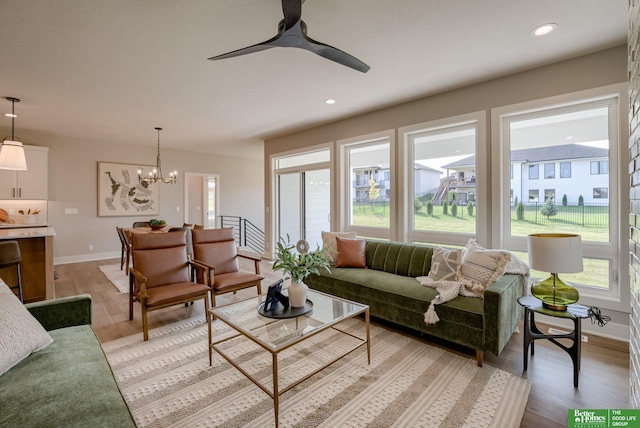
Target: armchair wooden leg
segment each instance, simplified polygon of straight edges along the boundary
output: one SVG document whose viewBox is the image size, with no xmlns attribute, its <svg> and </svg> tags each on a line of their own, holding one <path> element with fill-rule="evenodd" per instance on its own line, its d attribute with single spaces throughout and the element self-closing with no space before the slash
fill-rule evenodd
<svg viewBox="0 0 640 428">
<path fill-rule="evenodd" d="M 261 284 L 259 284 L 261 283 L 257 284 L 257 289 L 258 295 L 261 295 L 262 293 Z"/>
<path fill-rule="evenodd" d="M 143 339 L 144 341 L 148 341 L 148 328 L 147 313 L 147 309 L 145 304 L 142 304 L 142 313 L 143 333 Z"/>
<path fill-rule="evenodd" d="M 134 299 L 130 292 L 129 299 L 129 320 L 132 320 L 133 318 L 133 307 Z"/>
<path fill-rule="evenodd" d="M 478 367 L 482 367 L 483 363 L 483 351 L 479 350 L 476 350 L 476 359 L 477 365 Z"/>
</svg>

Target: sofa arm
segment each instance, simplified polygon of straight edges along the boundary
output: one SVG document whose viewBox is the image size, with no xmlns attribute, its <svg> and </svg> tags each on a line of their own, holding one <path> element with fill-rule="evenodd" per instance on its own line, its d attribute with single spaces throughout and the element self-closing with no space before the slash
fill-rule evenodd
<svg viewBox="0 0 640 428">
<path fill-rule="evenodd" d="M 54 299 L 31 303 L 25 305 L 29 311 L 43 326 L 48 331 L 61 328 L 79 325 L 91 324 L 92 304 L 92 299 L 90 295 L 86 294 Z"/>
<path fill-rule="evenodd" d="M 485 290 L 484 297 L 484 320 L 485 350 L 497 355 L 501 352 L 504 347 L 511 337 L 522 317 L 523 309 L 518 303 L 517 299 L 522 296 L 521 275 L 509 274 L 505 274 L 498 279 Z"/>
</svg>

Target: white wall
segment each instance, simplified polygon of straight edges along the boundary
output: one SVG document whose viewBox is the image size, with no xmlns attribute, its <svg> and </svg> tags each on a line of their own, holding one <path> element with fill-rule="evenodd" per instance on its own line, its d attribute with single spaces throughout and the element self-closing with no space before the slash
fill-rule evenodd
<svg viewBox="0 0 640 428">
<path fill-rule="evenodd" d="M 48 184 L 49 205 L 48 210 L 49 224 L 55 228 L 54 249 L 54 260 L 55 264 L 114 257 L 120 257 L 120 244 L 115 230 L 116 226 L 130 227 L 135 220 L 148 220 L 152 216 L 138 217 L 97 217 L 97 161 L 138 164 L 155 164 L 156 147 L 74 140 L 42 133 L 30 132 L 18 129 L 17 133 L 24 144 L 49 147 Z M 182 225 L 184 221 L 184 172 L 220 175 L 220 214 L 246 217 L 259 227 L 263 229 L 263 161 L 173 150 L 162 148 L 163 168 L 179 171 L 178 183 L 174 185 L 161 184 L 159 193 L 160 213 L 155 217 L 164 219 L 171 225 Z M 78 208 L 78 215 L 65 214 L 65 208 Z M 0 127 L 0 132 L 4 135 L 10 134 L 10 129 Z M 93 245 L 93 251 L 88 250 L 88 245 Z"/>
</svg>

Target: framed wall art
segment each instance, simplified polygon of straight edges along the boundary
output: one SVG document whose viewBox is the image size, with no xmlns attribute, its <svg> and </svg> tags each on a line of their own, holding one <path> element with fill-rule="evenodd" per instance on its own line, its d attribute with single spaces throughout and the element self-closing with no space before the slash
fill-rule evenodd
<svg viewBox="0 0 640 428">
<path fill-rule="evenodd" d="M 153 166 L 123 164 L 119 163 L 98 162 L 98 217 L 123 216 L 151 216 L 159 214 L 158 183 L 139 183 L 137 171 L 140 167 L 153 168 Z"/>
</svg>

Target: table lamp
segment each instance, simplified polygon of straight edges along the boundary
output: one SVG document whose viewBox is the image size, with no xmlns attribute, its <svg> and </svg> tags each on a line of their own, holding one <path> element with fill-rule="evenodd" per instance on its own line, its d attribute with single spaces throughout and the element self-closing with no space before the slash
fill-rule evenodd
<svg viewBox="0 0 640 428">
<path fill-rule="evenodd" d="M 541 271 L 551 273 L 550 277 L 533 285 L 531 289 L 532 295 L 541 300 L 545 308 L 557 311 L 565 311 L 567 306 L 577 302 L 579 298 L 578 289 L 564 282 L 558 277 L 558 273 L 577 273 L 583 271 L 583 265 L 581 241 L 580 235 L 559 233 L 540 233 L 528 235 L 528 251 L 530 268 Z"/>
</svg>

